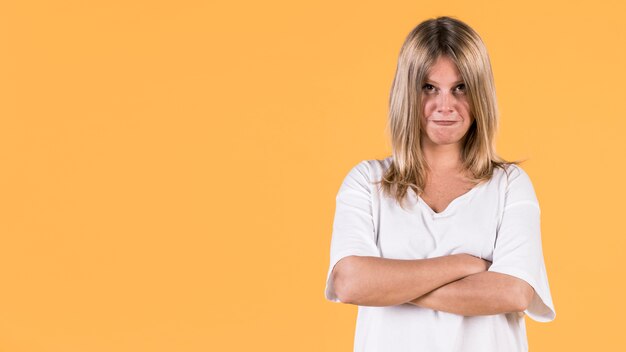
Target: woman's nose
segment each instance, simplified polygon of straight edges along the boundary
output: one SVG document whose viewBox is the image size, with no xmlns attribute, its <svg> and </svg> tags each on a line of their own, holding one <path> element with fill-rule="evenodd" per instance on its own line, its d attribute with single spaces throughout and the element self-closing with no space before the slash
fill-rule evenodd
<svg viewBox="0 0 626 352">
<path fill-rule="evenodd" d="M 439 112 L 448 112 L 453 110 L 454 100 L 450 93 L 446 92 L 442 92 L 444 93 L 439 93 L 437 99 L 437 107 Z"/>
</svg>

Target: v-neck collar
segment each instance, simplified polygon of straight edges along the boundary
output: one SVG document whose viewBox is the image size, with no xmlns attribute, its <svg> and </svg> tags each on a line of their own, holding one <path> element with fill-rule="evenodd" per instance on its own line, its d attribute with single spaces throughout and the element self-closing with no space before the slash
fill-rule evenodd
<svg viewBox="0 0 626 352">
<path fill-rule="evenodd" d="M 476 185 L 466 192 L 455 198 L 447 205 L 445 209 L 440 212 L 435 212 L 423 199 L 419 194 L 417 197 L 418 203 L 422 205 L 423 208 L 434 218 L 439 218 L 448 216 L 452 215 L 457 205 L 463 200 L 467 198 L 475 192 L 479 187 L 483 187 L 483 186 L 490 181 L 485 181 Z"/>
</svg>

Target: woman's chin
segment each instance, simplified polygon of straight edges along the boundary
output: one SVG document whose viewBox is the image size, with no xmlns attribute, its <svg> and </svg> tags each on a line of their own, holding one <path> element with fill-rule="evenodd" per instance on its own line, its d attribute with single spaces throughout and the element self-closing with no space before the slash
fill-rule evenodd
<svg viewBox="0 0 626 352">
<path fill-rule="evenodd" d="M 461 142 L 461 139 L 455 138 L 442 138 L 440 139 L 430 139 L 430 144 L 434 146 L 441 146 L 457 144 Z"/>
</svg>

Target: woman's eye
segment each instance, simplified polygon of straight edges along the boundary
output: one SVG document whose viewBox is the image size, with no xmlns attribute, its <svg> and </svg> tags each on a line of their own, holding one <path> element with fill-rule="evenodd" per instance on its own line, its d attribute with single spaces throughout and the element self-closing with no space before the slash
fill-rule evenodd
<svg viewBox="0 0 626 352">
<path fill-rule="evenodd" d="M 458 88 L 456 89 L 462 92 L 466 91 L 464 90 L 466 89 L 465 84 L 460 84 L 456 87 Z"/>
<path fill-rule="evenodd" d="M 434 90 L 434 87 L 433 86 L 429 84 L 425 84 L 423 87 L 423 89 L 429 92 Z"/>
</svg>

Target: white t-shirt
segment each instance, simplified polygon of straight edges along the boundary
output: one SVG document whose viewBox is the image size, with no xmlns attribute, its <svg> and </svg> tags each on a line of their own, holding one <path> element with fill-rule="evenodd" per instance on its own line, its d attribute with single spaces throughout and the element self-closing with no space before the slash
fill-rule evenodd
<svg viewBox="0 0 626 352">
<path fill-rule="evenodd" d="M 477 316 L 465 316 L 416 306 L 408 303 L 381 307 L 359 306 L 354 341 L 354 351 L 362 352 L 449 351 L 511 352 L 528 350 L 524 313 L 536 321 L 547 322 L 556 318 L 543 257 L 540 230 L 540 209 L 530 178 L 518 165 L 510 165 L 506 171 L 496 167 L 492 178 L 455 199 L 441 213 L 436 213 L 410 188 L 407 194 L 407 210 L 403 209 L 391 197 L 385 197 L 375 184 L 369 183 L 380 179 L 392 160 L 391 156 L 382 160 L 364 160 L 352 168 L 344 180 L 337 194 L 325 295 L 328 300 L 338 302 L 330 275 L 335 264 L 342 258 L 350 255 L 369 256 L 398 259 L 421 259 L 461 253 L 466 253 L 491 261 L 488 271 L 504 273 L 525 280 L 534 288 L 535 294 L 530 305 L 524 312 Z"/>
</svg>

